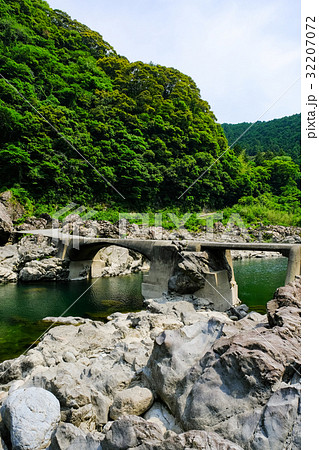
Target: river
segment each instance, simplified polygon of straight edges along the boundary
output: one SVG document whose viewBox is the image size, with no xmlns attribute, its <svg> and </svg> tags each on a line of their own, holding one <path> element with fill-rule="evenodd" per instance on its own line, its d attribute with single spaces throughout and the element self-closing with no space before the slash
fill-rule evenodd
<svg viewBox="0 0 319 450">
<path fill-rule="evenodd" d="M 87 281 L 34 283 L 26 284 L 9 284 L 0 286 L 0 361 L 19 356 L 49 327 L 40 320 L 47 316 L 59 316 L 75 302 L 73 306 L 63 315 L 78 316 L 100 320 L 105 320 L 108 315 L 117 311 L 125 312 L 143 309 L 141 290 L 142 273 L 121 277 L 103 278 Z M 235 278 L 239 286 L 239 298 L 253 310 L 263 313 L 266 311 L 266 302 L 271 299 L 276 288 L 284 284 L 287 262 L 287 258 L 274 258 L 272 259 L 259 259 L 234 261 Z"/>
</svg>

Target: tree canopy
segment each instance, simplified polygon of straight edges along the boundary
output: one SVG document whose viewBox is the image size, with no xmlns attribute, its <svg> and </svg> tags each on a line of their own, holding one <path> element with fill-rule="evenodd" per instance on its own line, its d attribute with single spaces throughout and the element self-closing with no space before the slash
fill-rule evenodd
<svg viewBox="0 0 319 450">
<path fill-rule="evenodd" d="M 281 156 L 286 155 L 291 157 L 296 163 L 300 165 L 301 155 L 301 114 L 295 114 L 293 115 L 267 121 L 259 121 L 254 124 L 245 135 L 240 138 L 237 147 L 245 149 L 248 155 L 252 156 L 256 156 L 256 162 L 259 162 L 261 158 L 265 159 L 274 156 Z M 221 125 L 230 144 L 236 140 L 240 136 L 250 127 L 251 123 L 242 122 L 244 123 L 232 124 L 225 123 Z"/>
<path fill-rule="evenodd" d="M 163 208 L 178 205 L 184 208 L 205 208 L 215 209 L 233 205 L 243 196 L 257 196 L 267 193 L 278 196 L 295 195 L 299 188 L 299 168 L 288 156 L 271 157 L 263 156 L 257 164 L 241 148 L 229 149 L 223 127 L 217 121 L 207 102 L 201 98 L 199 89 L 191 78 L 177 70 L 152 63 L 132 62 L 120 54 L 97 33 L 58 10 L 53 10 L 43 0 L 0 0 L 0 67 L 0 125 L 1 189 L 20 188 L 28 193 L 35 202 L 63 204 L 71 200 L 87 204 L 100 204 L 131 209 Z M 179 200 L 177 198 L 198 178 L 198 182 Z M 124 196 L 118 194 L 111 185 Z"/>
</svg>

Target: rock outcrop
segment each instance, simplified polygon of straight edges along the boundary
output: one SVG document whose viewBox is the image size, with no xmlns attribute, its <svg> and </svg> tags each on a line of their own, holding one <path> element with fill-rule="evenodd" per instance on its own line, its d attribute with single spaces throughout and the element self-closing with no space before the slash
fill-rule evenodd
<svg viewBox="0 0 319 450">
<path fill-rule="evenodd" d="M 170 450 L 199 449 L 218 450 L 216 449 L 231 450 L 243 450 L 241 447 L 223 438 L 216 433 L 201 431 L 194 431 L 178 434 L 171 432 L 167 432 L 163 434 L 162 430 L 154 423 L 147 421 L 142 418 L 134 416 L 126 416 L 112 423 L 103 442 L 105 448 L 110 450 L 131 449 L 137 449 L 145 450 L 149 449 L 156 450 Z"/>
<path fill-rule="evenodd" d="M 86 433 L 79 428 L 69 423 L 61 423 L 53 434 L 52 437 L 51 444 L 48 448 L 48 450 L 101 450 L 107 447 L 100 445 L 105 438 L 105 436 L 101 433 Z"/>
<path fill-rule="evenodd" d="M 14 229 L 14 222 L 22 218 L 25 213 L 23 206 L 15 199 L 10 191 L 7 191 L 0 194 L 0 245 L 5 245 L 11 237 Z"/>
<path fill-rule="evenodd" d="M 3 245 L 7 243 L 11 234 L 13 231 L 13 223 L 4 205 L 0 202 L 0 245 Z"/>
<path fill-rule="evenodd" d="M 196 310 L 191 301 L 148 302 L 148 310 L 129 314 L 114 313 L 107 324 L 86 320 L 51 328 L 37 346 L 15 360 L 3 362 L 0 366 L 0 401 L 6 405 L 13 393 L 34 388 L 42 388 L 54 395 L 61 405 L 61 423 L 51 434 L 51 450 L 76 448 L 103 449 L 182 449 L 186 448 L 229 449 L 300 449 L 300 279 L 277 291 L 273 300 L 268 305 L 268 315 L 250 313 L 236 321 L 231 320 L 226 313 Z M 5 420 L 0 433 L 6 445 L 10 445 L 8 439 L 9 421 Z"/>
<path fill-rule="evenodd" d="M 12 245 L 8 245 L 0 248 L 0 283 L 12 282 L 16 282 L 18 278 L 18 272 L 20 257 L 18 250 L 17 244 Z"/>
<path fill-rule="evenodd" d="M 53 257 L 48 259 L 44 259 L 39 261 L 36 260 L 25 263 L 27 264 L 19 271 L 19 280 L 24 281 L 41 281 L 66 280 L 68 276 L 68 262 L 58 258 Z"/>
<path fill-rule="evenodd" d="M 123 275 L 127 275 L 133 273 L 141 271 L 145 271 L 149 269 L 149 264 L 146 260 L 142 255 L 124 248 L 116 246 L 110 246 L 100 250 L 96 255 L 95 258 L 104 263 L 104 267 L 101 267 L 101 276 L 103 277 Z"/>
<path fill-rule="evenodd" d="M 298 281 L 276 291 L 275 300 L 269 302 L 269 324 L 265 317 L 257 317 L 257 321 L 251 321 L 250 315 L 236 323 L 243 328 L 241 332 L 235 331 L 234 326 L 210 321 L 196 324 L 176 330 L 165 331 L 156 338 L 153 351 L 144 372 L 149 383 L 163 402 L 167 405 L 184 429 L 198 429 L 215 431 L 223 436 L 248 448 L 268 449 L 297 448 L 288 446 L 299 439 L 296 425 L 300 419 L 300 285 Z"/>
<path fill-rule="evenodd" d="M 0 247 L 0 283 L 11 282 L 15 282 L 19 279 L 23 281 L 48 280 L 64 280 L 68 278 L 68 262 L 56 257 L 57 251 L 57 247 L 53 244 L 49 238 L 39 235 L 37 236 L 25 236 L 16 244 Z"/>
</svg>

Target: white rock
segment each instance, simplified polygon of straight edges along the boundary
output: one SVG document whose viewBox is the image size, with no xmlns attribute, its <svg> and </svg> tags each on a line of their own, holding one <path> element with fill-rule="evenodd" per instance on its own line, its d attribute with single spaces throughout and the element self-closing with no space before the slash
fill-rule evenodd
<svg viewBox="0 0 319 450">
<path fill-rule="evenodd" d="M 63 260 L 59 258 L 53 257 L 48 259 L 44 259 L 40 261 L 35 260 L 27 262 L 24 268 L 20 270 L 19 275 L 19 279 L 22 281 L 50 280 L 66 279 L 69 272 L 65 269 Z"/>
<path fill-rule="evenodd" d="M 60 420 L 60 406 L 59 402 L 53 394 L 41 388 L 31 387 L 24 389 L 18 389 L 12 392 L 5 401 L 1 410 L 2 417 L 5 424 L 10 432 L 12 445 L 14 449 L 24 450 L 36 450 L 45 449 L 50 443 L 52 433 L 56 428 Z"/>
<path fill-rule="evenodd" d="M 15 282 L 16 282 L 18 277 L 16 272 L 12 271 L 10 268 L 0 267 L 0 283 Z"/>
</svg>

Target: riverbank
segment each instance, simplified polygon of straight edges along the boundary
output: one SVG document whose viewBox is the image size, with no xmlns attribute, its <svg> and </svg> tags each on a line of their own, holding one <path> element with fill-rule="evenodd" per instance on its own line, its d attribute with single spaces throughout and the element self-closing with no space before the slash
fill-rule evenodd
<svg viewBox="0 0 319 450">
<path fill-rule="evenodd" d="M 50 449 L 67 449 L 72 444 L 82 448 L 97 448 L 117 449 L 141 447 L 158 449 L 215 448 L 219 445 L 226 449 L 254 448 L 269 449 L 300 449 L 300 379 L 300 278 L 293 283 L 277 290 L 273 300 L 267 303 L 267 315 L 252 313 L 237 321 L 231 320 L 227 314 L 203 310 L 194 306 L 192 298 L 177 301 L 164 299 L 149 301 L 145 311 L 127 314 L 114 313 L 107 324 L 89 320 L 76 325 L 61 325 L 49 330 L 34 349 L 14 360 L 3 362 L 0 367 L 2 413 L 1 436 L 6 443 L 18 439 L 26 443 L 30 433 L 19 433 L 24 419 L 23 412 L 18 406 L 32 393 L 34 408 L 27 420 L 33 424 L 30 448 L 46 448 L 51 443 Z M 41 394 L 42 427 L 38 426 L 37 405 L 36 400 Z M 45 398 L 43 390 L 53 395 Z"/>
<path fill-rule="evenodd" d="M 212 228 L 202 230 L 196 233 L 191 233 L 183 228 L 168 231 L 161 227 L 147 227 L 142 225 L 132 224 L 123 219 L 114 224 L 106 221 L 86 220 L 75 214 L 68 215 L 61 223 L 45 213 L 42 218 L 28 217 L 23 224 L 15 225 L 15 222 L 23 216 L 23 207 L 17 203 L 13 203 L 10 196 L 2 194 L 1 199 L 5 198 L 6 202 L 0 204 L 0 242 L 5 245 L 0 246 L 0 283 L 14 282 L 53 281 L 60 281 L 67 280 L 69 275 L 69 261 L 57 257 L 58 250 L 55 244 L 51 239 L 41 236 L 25 236 L 21 238 L 15 231 L 40 229 L 46 229 L 51 227 L 60 228 L 63 233 L 76 234 L 89 237 L 141 239 L 162 239 L 175 241 L 184 240 L 192 240 L 214 242 L 270 242 L 296 244 L 300 243 L 300 228 L 294 227 L 272 226 L 261 226 L 253 228 L 242 229 L 235 225 L 225 227 L 219 222 L 215 222 Z M 105 249 L 101 249 L 96 257 L 100 264 L 99 275 L 104 276 L 118 276 L 148 270 L 148 261 L 141 255 L 135 252 L 113 246 Z M 233 259 L 279 257 L 280 253 L 275 252 L 247 251 L 233 250 L 232 255 Z M 86 278 L 88 273 L 84 271 L 81 277 Z"/>
</svg>

